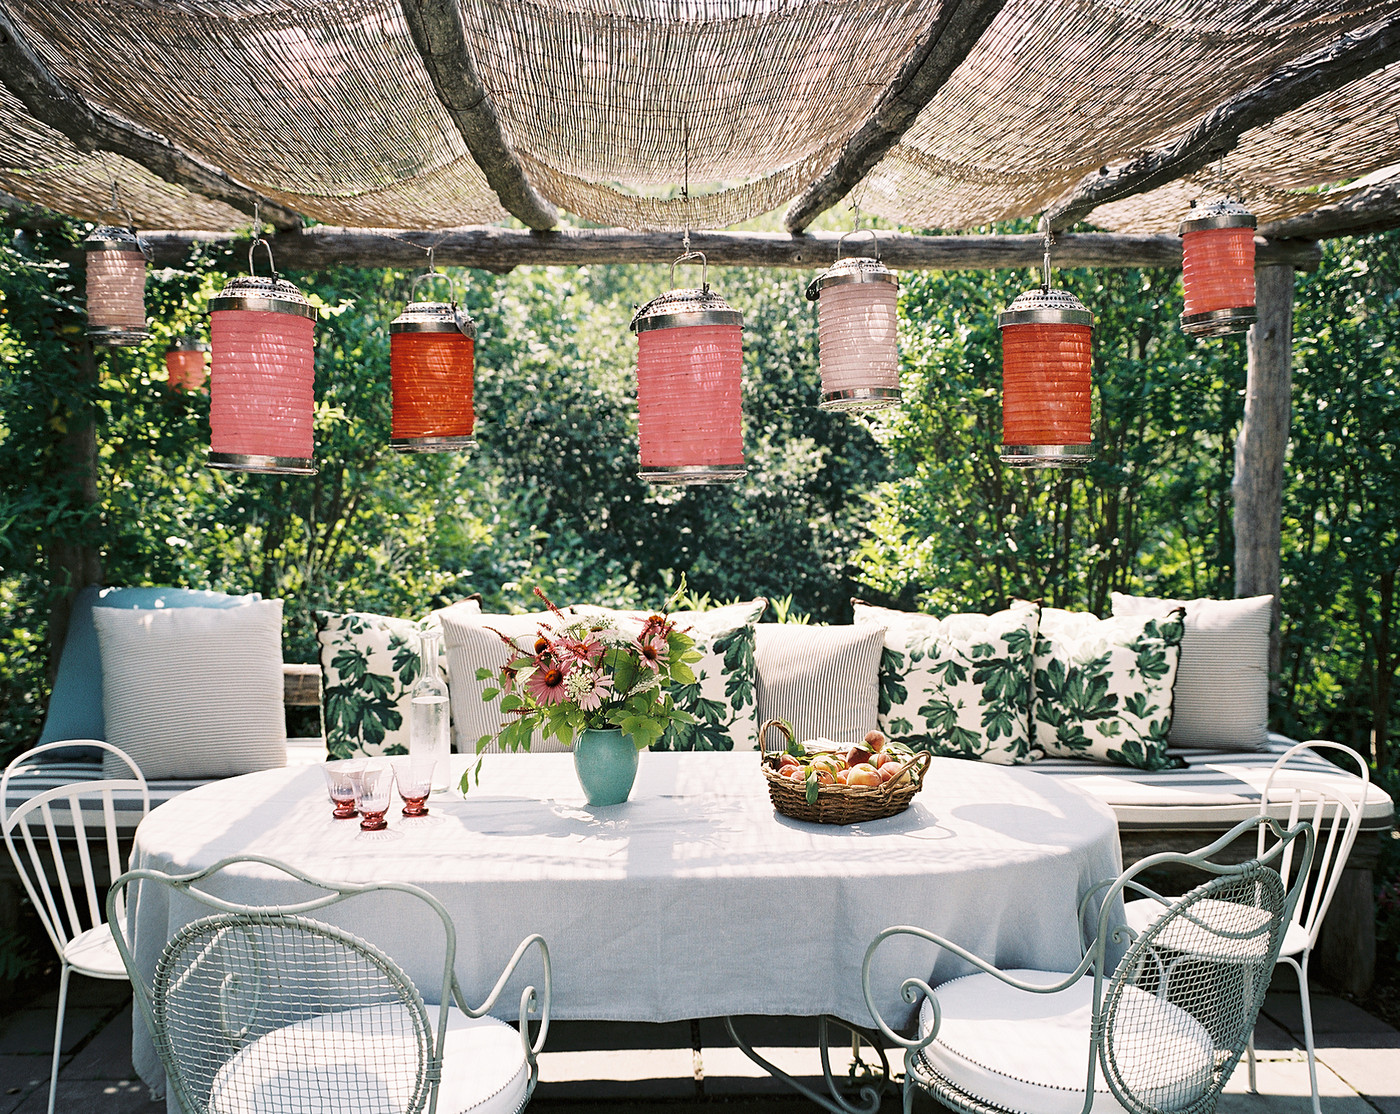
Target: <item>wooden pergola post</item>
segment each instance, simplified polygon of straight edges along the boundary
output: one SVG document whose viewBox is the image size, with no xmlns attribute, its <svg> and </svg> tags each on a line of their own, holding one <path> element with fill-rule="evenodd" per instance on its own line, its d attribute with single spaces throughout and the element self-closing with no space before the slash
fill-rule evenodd
<svg viewBox="0 0 1400 1114">
<path fill-rule="evenodd" d="M 1245 411 L 1237 440 L 1232 488 L 1234 513 L 1235 589 L 1237 598 L 1269 594 L 1274 596 L 1269 655 L 1271 690 L 1277 692 L 1280 658 L 1281 515 L 1285 456 L 1288 444 L 1291 407 L 1292 321 L 1295 271 L 1291 265 L 1264 264 L 1256 268 L 1256 324 L 1250 328 L 1247 341 L 1248 359 Z"/>
</svg>

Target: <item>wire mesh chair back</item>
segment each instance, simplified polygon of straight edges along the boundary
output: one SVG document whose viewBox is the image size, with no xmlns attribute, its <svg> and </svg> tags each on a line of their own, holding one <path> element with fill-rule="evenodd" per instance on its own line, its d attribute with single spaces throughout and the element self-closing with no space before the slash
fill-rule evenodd
<svg viewBox="0 0 1400 1114">
<path fill-rule="evenodd" d="M 1294 858 L 1304 876 L 1312 856 L 1313 831 L 1306 821 L 1284 830 L 1274 821 L 1261 817 L 1236 826 L 1234 831 L 1197 855 L 1157 854 L 1125 874 L 1114 889 L 1136 888 L 1131 879 L 1143 868 L 1186 862 L 1214 875 L 1169 905 L 1163 914 L 1132 941 L 1104 988 L 1095 1033 L 1099 1060 L 1110 1090 L 1131 1114 L 1210 1114 L 1223 1087 L 1245 1051 L 1303 881 L 1301 875 L 1289 889 L 1276 866 L 1285 855 Z M 1254 825 L 1272 830 L 1275 844 L 1265 856 L 1232 867 L 1213 863 L 1208 857 Z"/>
<path fill-rule="evenodd" d="M 1324 918 L 1359 832 L 1369 791 L 1369 770 L 1364 760 L 1348 747 L 1322 739 L 1291 746 L 1272 767 L 1261 793 L 1261 810 L 1281 819 L 1290 827 L 1302 821 L 1310 822 L 1317 836 L 1311 867 L 1312 876 L 1289 920 L 1303 931 L 1308 950 L 1314 946 Z M 1354 795 L 1348 791 L 1347 781 L 1334 776 L 1319 775 L 1316 764 L 1303 761 L 1320 750 L 1338 751 L 1356 771 L 1360 781 L 1360 792 Z M 1285 849 L 1279 868 L 1286 884 L 1293 879 L 1296 867 L 1290 847 Z M 1266 851 L 1269 828 L 1260 826 L 1258 848 L 1261 857 Z"/>
<path fill-rule="evenodd" d="M 95 739 L 84 743 L 112 752 L 129 767 L 130 778 L 98 779 L 58 786 L 40 792 L 9 811 L 5 806 L 12 783 L 17 783 L 35 755 L 60 747 L 72 747 L 71 740 L 32 748 L 11 761 L 0 780 L 0 808 L 3 812 L 3 838 L 23 885 L 56 951 L 61 955 L 69 941 L 104 923 L 102 889 L 125 870 L 117 823 L 117 800 L 132 795 L 139 797 L 142 817 L 150 810 L 149 789 L 140 769 L 129 755 L 113 745 Z M 81 890 L 74 883 L 80 877 Z"/>
<path fill-rule="evenodd" d="M 460 992 L 454 977 L 455 933 L 449 916 L 437 900 L 415 886 L 399 883 L 340 884 L 316 880 L 260 855 L 227 859 L 197 874 L 175 877 L 148 870 L 132 871 L 117 881 L 111 897 L 134 883 L 165 885 L 217 910 L 177 931 L 162 950 L 149 986 L 144 985 L 126 941 L 117 942 L 171 1086 L 185 1110 L 202 1114 L 270 1114 L 274 1112 L 348 1109 L 379 1114 L 409 1114 L 434 1109 L 449 1007 Z M 442 991 L 434 1019 L 412 980 L 391 957 L 367 941 L 304 914 L 370 891 L 396 890 L 422 900 L 440 917 L 444 927 L 445 955 Z M 228 866 L 249 862 L 269 865 L 327 894 L 292 906 L 245 906 L 216 897 L 197 887 Z"/>
</svg>

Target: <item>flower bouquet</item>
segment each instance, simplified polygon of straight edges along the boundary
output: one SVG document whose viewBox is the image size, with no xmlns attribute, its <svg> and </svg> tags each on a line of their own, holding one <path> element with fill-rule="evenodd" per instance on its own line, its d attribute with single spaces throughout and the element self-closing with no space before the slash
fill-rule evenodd
<svg viewBox="0 0 1400 1114">
<path fill-rule="evenodd" d="M 695 724 L 695 717 L 674 705 L 670 684 L 694 684 L 696 679 L 690 664 L 701 659 L 692 639 L 665 614 L 677 597 L 673 596 L 662 611 L 644 619 L 635 634 L 619 630 L 606 619 L 569 618 L 536 587 L 535 592 L 557 619 L 557 624 L 540 623 L 534 643 L 527 648 L 494 629 L 513 654 L 499 673 L 487 668 L 478 670 L 478 680 L 499 682 L 483 691 L 483 700 L 500 699 L 501 712 L 509 719 L 496 735 L 484 735 L 477 743 L 478 756 L 494 737 L 507 751 L 529 750 L 535 731 L 571 747 L 577 735 L 587 730 L 620 730 L 640 752 L 661 738 L 671 724 Z M 474 772 L 479 779 L 480 757 L 475 767 L 464 773 L 459 787 L 465 794 Z"/>
</svg>

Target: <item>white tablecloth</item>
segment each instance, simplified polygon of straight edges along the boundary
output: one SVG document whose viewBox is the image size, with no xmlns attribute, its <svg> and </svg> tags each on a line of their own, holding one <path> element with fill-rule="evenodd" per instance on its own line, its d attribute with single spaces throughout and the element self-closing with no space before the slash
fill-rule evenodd
<svg viewBox="0 0 1400 1114">
<path fill-rule="evenodd" d="M 594 810 L 581 795 L 568 754 L 488 755 L 478 789 L 429 800 L 441 822 L 388 842 L 358 841 L 356 821 L 332 821 L 321 775 L 315 767 L 266 771 L 194 789 L 154 810 L 137 831 L 132 865 L 183 873 L 241 852 L 272 855 L 314 876 L 353 881 L 396 880 L 422 884 L 448 907 L 458 930 L 457 972 L 470 999 L 480 1001 L 521 939 L 533 931 L 546 936 L 554 963 L 554 1018 L 661 1022 L 729 1014 L 832 1015 L 869 1026 L 860 980 L 861 959 L 871 938 L 891 924 L 912 924 L 936 930 L 1002 966 L 1072 970 L 1079 958 L 1077 906 L 1089 886 L 1121 869 L 1113 812 L 1082 792 L 1022 769 L 936 758 L 911 809 L 895 817 L 845 827 L 793 821 L 773 811 L 755 753 L 642 753 L 637 783 L 627 804 Z M 403 965 L 430 1001 L 440 989 L 442 944 L 435 918 L 418 915 L 401 895 L 373 895 L 329 910 L 327 918 L 379 944 Z M 939 981 L 963 972 L 963 963 L 922 943 L 896 941 L 883 948 L 877 989 L 888 1018 L 908 1016 L 897 995 L 899 980 L 913 973 Z M 145 886 L 129 912 L 138 960 L 150 972 L 169 934 L 199 911 Z M 221 893 L 252 904 L 305 897 L 305 890 L 259 867 L 242 871 Z M 134 1064 L 147 1083 L 162 1077 L 148 1038 L 138 1021 L 134 1036 Z M 517 1009 L 522 978 L 501 999 L 502 1017 Z"/>
</svg>

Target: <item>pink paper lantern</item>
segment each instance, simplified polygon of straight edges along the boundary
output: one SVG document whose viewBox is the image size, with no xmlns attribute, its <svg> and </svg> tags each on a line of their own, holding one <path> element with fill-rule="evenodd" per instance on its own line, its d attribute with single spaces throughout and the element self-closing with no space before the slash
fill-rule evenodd
<svg viewBox="0 0 1400 1114">
<path fill-rule="evenodd" d="M 211 303 L 211 430 L 210 465 L 218 469 L 305 475 L 314 474 L 314 309 L 292 284 L 282 279 L 252 276 L 233 279 Z"/>
<path fill-rule="evenodd" d="M 461 451 L 474 447 L 474 354 L 475 324 L 467 313 L 458 307 L 454 291 L 451 302 L 411 301 L 390 326 L 391 348 L 390 360 L 392 399 L 391 448 L 405 452 Z"/>
<path fill-rule="evenodd" d="M 95 344 L 111 346 L 136 346 L 149 338 L 144 303 L 144 288 L 146 276 L 146 259 L 140 242 L 133 231 L 119 226 L 100 226 L 85 239 L 88 335 Z"/>
<path fill-rule="evenodd" d="M 1227 199 L 1210 204 L 1180 224 L 1179 231 L 1183 244 L 1183 281 L 1185 305 L 1181 320 L 1183 330 L 1191 335 L 1209 337 L 1245 332 L 1256 321 L 1254 260 L 1255 256 L 1254 234 L 1257 224 L 1255 217 L 1241 205 Z"/>
<path fill-rule="evenodd" d="M 1000 460 L 1016 467 L 1057 468 L 1080 466 L 1093 460 L 1091 414 L 1092 314 L 1072 293 L 1044 287 L 1022 293 L 998 316 L 1003 345 L 1003 444 Z"/>
<path fill-rule="evenodd" d="M 182 337 L 175 340 L 165 355 L 169 390 L 198 391 L 208 394 L 207 382 L 210 345 L 191 337 Z"/>
<path fill-rule="evenodd" d="M 821 409 L 848 411 L 873 411 L 900 404 L 897 310 L 898 278 L 875 257 L 850 257 L 838 260 L 808 286 L 806 297 L 817 302 L 820 369 L 822 381 Z"/>
<path fill-rule="evenodd" d="M 657 484 L 697 484 L 734 482 L 745 475 L 741 412 L 742 352 L 742 315 L 704 284 L 701 289 L 673 289 L 640 308 L 630 324 L 638 336 L 638 411 L 640 462 L 639 476 Z"/>
</svg>

